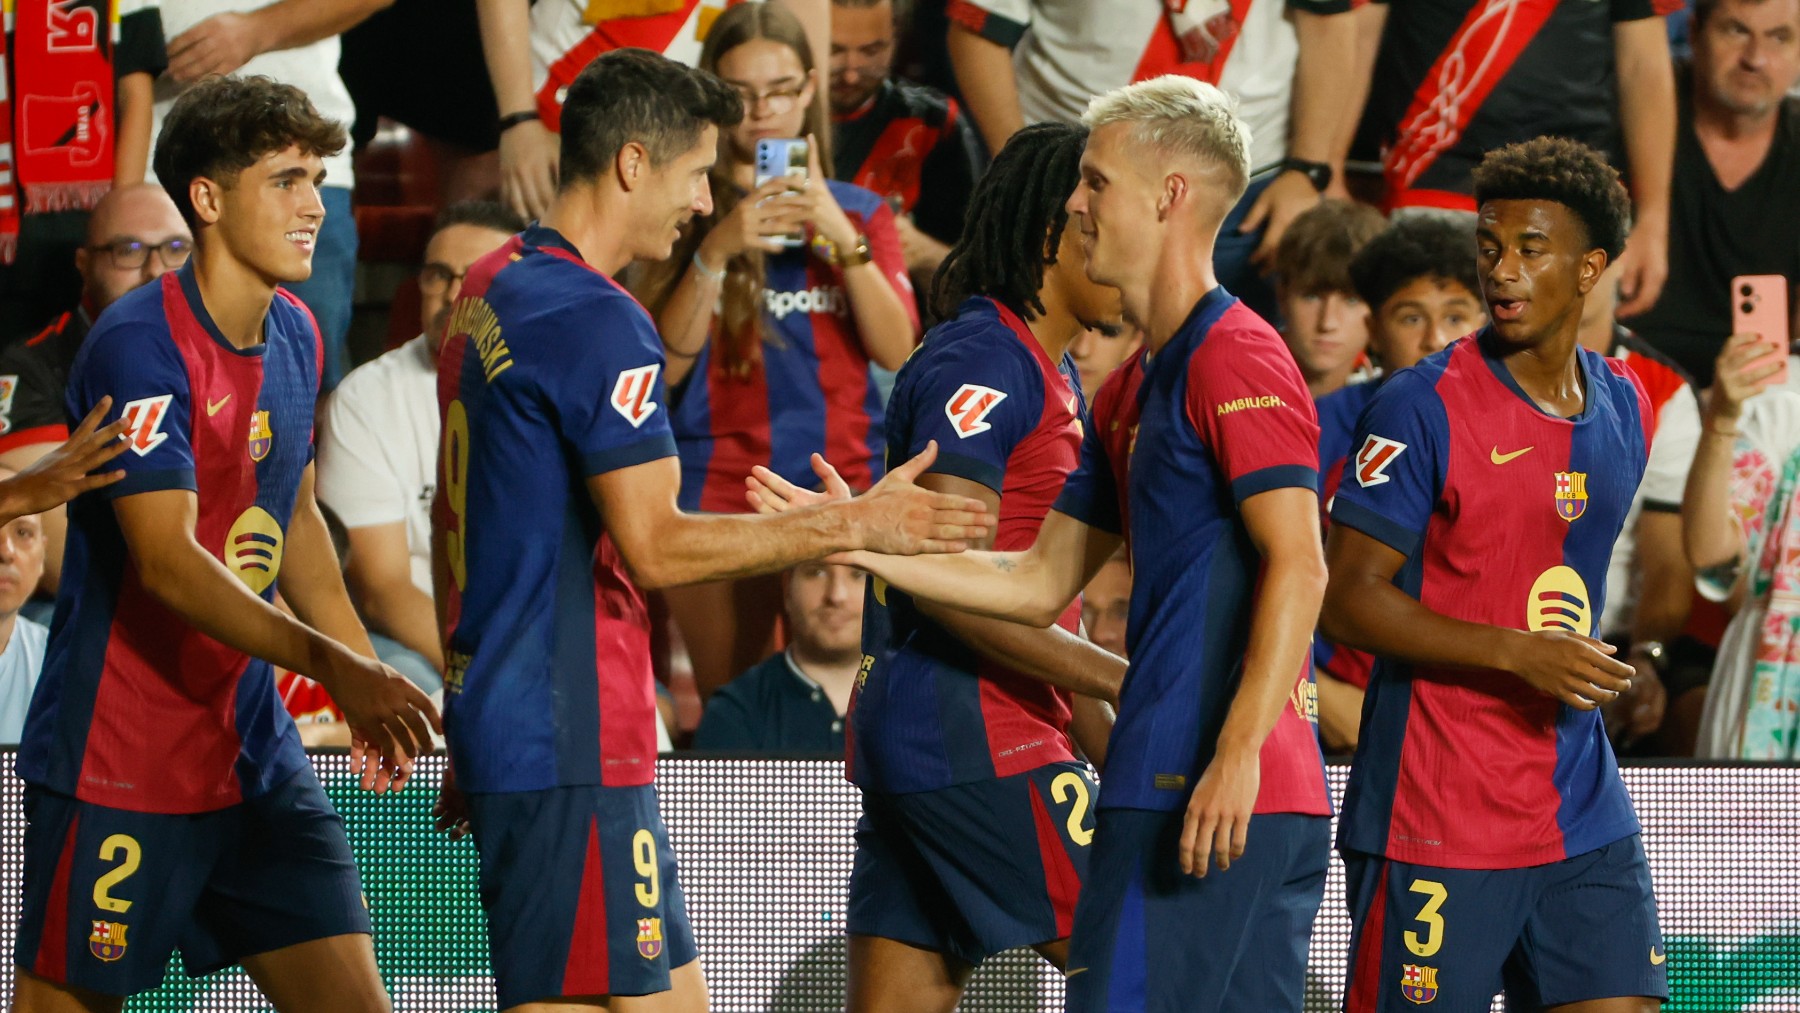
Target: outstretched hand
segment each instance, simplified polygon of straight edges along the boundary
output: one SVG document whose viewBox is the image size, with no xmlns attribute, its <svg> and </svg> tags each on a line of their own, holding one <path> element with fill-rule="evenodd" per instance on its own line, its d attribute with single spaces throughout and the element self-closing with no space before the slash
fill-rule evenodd
<svg viewBox="0 0 1800 1013">
<path fill-rule="evenodd" d="M 793 484 L 762 465 L 753 466 L 751 476 L 746 479 L 746 497 L 751 507 L 759 514 L 781 513 L 791 509 L 852 498 L 852 492 L 835 468 L 816 452 L 811 455 L 811 466 L 821 480 L 823 492 L 804 489 Z"/>
<path fill-rule="evenodd" d="M 100 423 L 111 407 L 112 398 L 103 396 L 65 442 L 10 479 L 0 480 L 0 521 L 9 521 L 17 517 L 39 513 L 60 505 L 85 492 L 115 483 L 126 475 L 123 470 L 89 474 L 119 456 L 129 445 L 122 437 L 129 423 L 123 418 L 101 428 Z"/>
<path fill-rule="evenodd" d="M 759 465 L 746 480 L 746 499 L 758 513 L 769 514 L 844 501 L 856 514 L 864 549 L 891 555 L 961 552 L 986 536 L 993 523 L 982 501 L 920 488 L 915 482 L 937 459 L 937 443 L 932 440 L 920 454 L 894 468 L 864 496 L 853 497 L 847 484 L 831 464 L 815 453 L 811 463 L 823 486 L 822 492 L 803 489 Z M 827 559 L 854 565 L 850 558 L 840 553 Z"/>
<path fill-rule="evenodd" d="M 378 794 L 402 790 L 411 777 L 415 757 L 430 753 L 434 747 L 432 732 L 442 735 L 442 719 L 424 691 L 383 663 L 369 662 L 381 674 L 333 682 L 331 691 L 351 730 L 351 769 L 363 789 Z"/>
</svg>

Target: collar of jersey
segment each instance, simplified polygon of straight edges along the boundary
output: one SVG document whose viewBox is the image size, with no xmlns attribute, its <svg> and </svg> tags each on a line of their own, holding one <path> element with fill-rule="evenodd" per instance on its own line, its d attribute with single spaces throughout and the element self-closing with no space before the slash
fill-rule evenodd
<svg viewBox="0 0 1800 1013">
<path fill-rule="evenodd" d="M 1147 343 L 1144 347 L 1143 362 L 1146 370 L 1154 368 L 1154 364 L 1173 352 L 1183 361 L 1204 339 L 1207 333 L 1223 314 L 1237 299 L 1221 285 L 1216 285 L 1197 301 L 1190 313 L 1168 344 L 1160 351 L 1152 354 Z"/>
<path fill-rule="evenodd" d="M 1545 411 L 1526 393 L 1501 361 L 1488 355 L 1482 338 L 1491 332 L 1491 327 L 1484 327 L 1471 338 L 1475 345 L 1474 352 L 1486 365 L 1495 378 L 1504 385 L 1531 410 L 1549 420 L 1577 425 L 1586 421 L 1592 416 L 1596 400 L 1597 380 L 1589 359 L 1590 352 L 1577 345 L 1576 357 L 1583 376 L 1584 390 L 1584 403 L 1581 411 L 1574 417 L 1560 417 Z"/>
<path fill-rule="evenodd" d="M 262 357 L 267 349 L 275 301 L 279 296 L 272 298 L 270 306 L 265 312 L 263 341 L 248 348 L 238 348 L 222 334 L 203 302 L 194 271 L 194 265 L 191 261 L 180 269 L 177 276 L 182 293 L 192 315 L 214 342 L 229 353 L 244 357 Z"/>
</svg>

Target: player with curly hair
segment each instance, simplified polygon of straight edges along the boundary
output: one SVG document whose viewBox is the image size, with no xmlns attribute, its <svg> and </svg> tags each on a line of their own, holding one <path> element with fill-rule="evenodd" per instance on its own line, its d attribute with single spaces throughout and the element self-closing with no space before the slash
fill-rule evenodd
<svg viewBox="0 0 1800 1013">
<path fill-rule="evenodd" d="M 1322 631 L 1332 640 L 1376 655 L 1337 844 L 1346 861 L 1354 931 L 1346 1010 L 1396 1011 L 1427 1003 L 1443 1011 L 1485 1011 L 1498 990 L 1516 1007 L 1574 1013 L 1650 1013 L 1668 993 L 1666 959 L 1638 824 L 1597 709 L 1629 687 L 1632 670 L 1596 637 L 1610 555 L 1646 464 L 1651 418 L 1643 386 L 1623 363 L 1578 347 L 1583 302 L 1624 247 L 1630 211 L 1616 173 L 1595 152 L 1571 140 L 1541 138 L 1495 150 L 1476 171 L 1476 268 L 1491 323 L 1385 382 L 1363 414 L 1332 510 Z"/>
</svg>

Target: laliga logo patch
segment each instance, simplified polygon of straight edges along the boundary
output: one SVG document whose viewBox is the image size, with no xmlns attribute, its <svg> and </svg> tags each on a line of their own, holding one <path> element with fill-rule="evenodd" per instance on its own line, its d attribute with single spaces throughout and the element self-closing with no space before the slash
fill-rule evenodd
<svg viewBox="0 0 1800 1013">
<path fill-rule="evenodd" d="M 1527 624 L 1530 631 L 1561 629 L 1581 635 L 1589 635 L 1592 624 L 1591 598 L 1582 576 L 1570 566 L 1558 565 L 1543 572 L 1536 580 L 1530 590 L 1527 605 Z"/>
<path fill-rule="evenodd" d="M 639 953 L 644 959 L 653 960 L 660 956 L 663 951 L 662 920 L 658 917 L 638 918 L 637 948 Z"/>
<path fill-rule="evenodd" d="M 945 413 L 960 440 L 989 430 L 993 427 L 984 420 L 1008 395 L 1004 392 L 977 384 L 963 384 L 945 405 Z"/>
<path fill-rule="evenodd" d="M 122 410 L 121 416 L 127 423 L 126 437 L 130 449 L 139 456 L 145 456 L 167 439 L 167 434 L 159 431 L 172 400 L 171 393 L 129 401 Z"/>
<path fill-rule="evenodd" d="M 1413 1003 L 1422 1005 L 1432 1002 L 1438 996 L 1437 969 L 1429 966 L 1403 964 L 1401 991 L 1404 997 Z"/>
<path fill-rule="evenodd" d="M 89 944 L 91 953 L 101 961 L 112 962 L 119 960 L 125 953 L 127 945 L 126 938 L 127 925 L 120 923 L 92 919 Z"/>
<path fill-rule="evenodd" d="M 658 404 L 650 400 L 661 365 L 654 364 L 623 371 L 617 380 L 611 399 L 612 406 L 636 429 L 658 409 Z"/>
<path fill-rule="evenodd" d="M 270 412 L 266 410 L 258 410 L 253 413 L 248 438 L 248 447 L 249 455 L 253 461 L 260 462 L 266 458 L 272 446 L 272 431 L 270 425 Z"/>
<path fill-rule="evenodd" d="M 242 513 L 229 530 L 224 548 L 224 563 L 250 590 L 259 595 L 275 582 L 280 568 L 283 546 L 283 533 L 280 526 L 269 512 L 252 505 Z"/>
<path fill-rule="evenodd" d="M 1388 466 L 1406 449 L 1407 445 L 1372 433 L 1357 454 L 1355 473 L 1361 487 L 1367 488 L 1387 483 L 1392 479 L 1385 472 Z"/>
</svg>

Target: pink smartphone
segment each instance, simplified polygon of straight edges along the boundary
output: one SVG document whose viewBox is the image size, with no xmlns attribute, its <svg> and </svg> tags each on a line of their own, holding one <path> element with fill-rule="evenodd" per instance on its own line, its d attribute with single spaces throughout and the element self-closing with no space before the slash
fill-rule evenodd
<svg viewBox="0 0 1800 1013">
<path fill-rule="evenodd" d="M 1788 379 L 1787 363 L 1790 338 L 1787 279 L 1780 275 L 1735 276 L 1731 281 L 1732 333 L 1757 333 L 1771 350 L 1770 354 L 1780 356 L 1783 366 L 1774 379 L 1774 385 L 1785 385 Z"/>
</svg>

